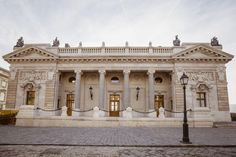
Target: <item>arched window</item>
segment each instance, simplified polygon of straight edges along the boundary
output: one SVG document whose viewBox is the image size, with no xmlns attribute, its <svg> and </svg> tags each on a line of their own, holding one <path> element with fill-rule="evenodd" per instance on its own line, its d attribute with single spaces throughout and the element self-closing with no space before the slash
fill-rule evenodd
<svg viewBox="0 0 236 157">
<path fill-rule="evenodd" d="M 156 83 L 162 83 L 163 81 L 164 80 L 160 77 L 156 77 L 155 80 Z"/>
<path fill-rule="evenodd" d="M 75 83 L 76 78 L 74 77 L 70 77 L 69 80 L 70 83 Z"/>
<path fill-rule="evenodd" d="M 112 77 L 111 79 L 111 83 L 119 83 L 119 78 L 117 77 Z"/>
</svg>

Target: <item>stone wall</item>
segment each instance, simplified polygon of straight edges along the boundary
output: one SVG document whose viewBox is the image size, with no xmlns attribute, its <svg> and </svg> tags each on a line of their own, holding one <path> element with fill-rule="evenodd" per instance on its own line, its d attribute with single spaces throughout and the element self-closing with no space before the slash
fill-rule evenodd
<svg viewBox="0 0 236 157">
<path fill-rule="evenodd" d="M 48 80 L 50 81 L 46 81 L 46 85 L 45 100 L 45 108 L 52 109 L 54 106 L 54 96 L 55 92 L 54 94 L 55 90 L 54 91 L 55 87 L 55 80 Z"/>
</svg>

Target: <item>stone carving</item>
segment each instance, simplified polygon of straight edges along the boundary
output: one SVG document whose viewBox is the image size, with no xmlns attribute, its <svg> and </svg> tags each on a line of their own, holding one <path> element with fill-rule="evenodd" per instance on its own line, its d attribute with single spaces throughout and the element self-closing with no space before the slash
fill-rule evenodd
<svg viewBox="0 0 236 157">
<path fill-rule="evenodd" d="M 102 45 L 102 47 L 105 47 L 105 42 L 103 40 Z"/>
<path fill-rule="evenodd" d="M 65 43 L 65 48 L 69 48 L 71 46 L 67 43 Z"/>
<path fill-rule="evenodd" d="M 15 46 L 13 47 L 23 47 L 24 46 L 24 42 L 23 37 L 20 37 L 17 42 Z"/>
<path fill-rule="evenodd" d="M 217 70 L 218 77 L 219 81 L 225 81 L 225 68 L 223 67 L 218 67 Z"/>
<path fill-rule="evenodd" d="M 125 43 L 126 48 L 127 47 L 129 46 L 128 41 L 125 42 Z"/>
<path fill-rule="evenodd" d="M 176 71 L 177 78 L 175 79 L 179 80 L 180 80 L 180 79 L 183 74 L 184 70 L 180 67 L 178 67 L 178 69 L 177 67 L 175 71 Z"/>
<path fill-rule="evenodd" d="M 149 45 L 149 47 L 152 47 L 152 42 L 150 40 Z"/>
<path fill-rule="evenodd" d="M 24 80 L 22 81 L 29 80 L 27 81 L 40 80 L 46 80 L 47 78 L 47 73 L 44 71 L 37 71 L 31 70 L 33 71 L 24 71 L 20 73 L 19 80 Z"/>
<path fill-rule="evenodd" d="M 178 35 L 176 35 L 175 38 L 175 40 L 173 40 L 173 45 L 176 46 L 180 46 L 180 42 L 181 42 L 179 38 L 178 40 Z"/>
<path fill-rule="evenodd" d="M 53 39 L 53 45 L 51 46 L 55 47 L 59 47 L 60 43 L 58 39 L 57 40 L 57 36 L 54 41 Z"/>
<path fill-rule="evenodd" d="M 48 80 L 53 80 L 54 75 L 54 71 L 52 70 L 51 69 L 48 73 Z"/>
<path fill-rule="evenodd" d="M 14 80 L 16 76 L 17 70 L 13 68 L 10 68 L 10 79 L 13 80 Z"/>
<path fill-rule="evenodd" d="M 217 38 L 218 37 L 213 37 L 211 40 L 211 46 L 221 46 L 223 45 L 219 44 L 219 42 Z"/>
<path fill-rule="evenodd" d="M 79 42 L 79 47 L 82 47 L 82 42 Z"/>
<path fill-rule="evenodd" d="M 193 81 L 196 82 L 201 81 L 199 82 L 205 81 L 203 82 L 210 81 L 214 81 L 214 77 L 213 72 L 188 72 L 185 74 L 189 77 L 189 81 Z"/>
</svg>

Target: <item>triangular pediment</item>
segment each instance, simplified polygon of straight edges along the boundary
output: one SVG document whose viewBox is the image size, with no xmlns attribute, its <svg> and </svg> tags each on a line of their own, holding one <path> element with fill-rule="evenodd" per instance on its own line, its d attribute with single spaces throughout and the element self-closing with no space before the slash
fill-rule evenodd
<svg viewBox="0 0 236 157">
<path fill-rule="evenodd" d="M 182 51 L 174 55 L 173 58 L 185 58 L 202 59 L 224 59 L 231 60 L 233 57 L 234 56 L 223 51 L 206 45 L 200 44 L 198 45 L 197 45 L 188 49 Z"/>
<path fill-rule="evenodd" d="M 37 47 L 24 47 L 22 48 L 17 50 L 2 57 L 6 60 L 11 59 L 55 59 L 59 57 L 57 55 L 50 52 L 44 49 Z"/>
</svg>

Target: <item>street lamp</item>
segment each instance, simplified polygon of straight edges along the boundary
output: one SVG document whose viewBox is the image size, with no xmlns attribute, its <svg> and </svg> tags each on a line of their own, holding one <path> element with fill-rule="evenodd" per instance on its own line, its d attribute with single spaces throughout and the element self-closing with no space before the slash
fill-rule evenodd
<svg viewBox="0 0 236 157">
<path fill-rule="evenodd" d="M 180 79 L 181 85 L 183 85 L 184 97 L 184 111 L 183 126 L 183 137 L 181 142 L 186 144 L 190 144 L 191 143 L 189 139 L 189 130 L 187 121 L 187 117 L 186 102 L 186 86 L 188 83 L 188 79 L 189 79 L 187 75 L 184 72 Z"/>
</svg>

